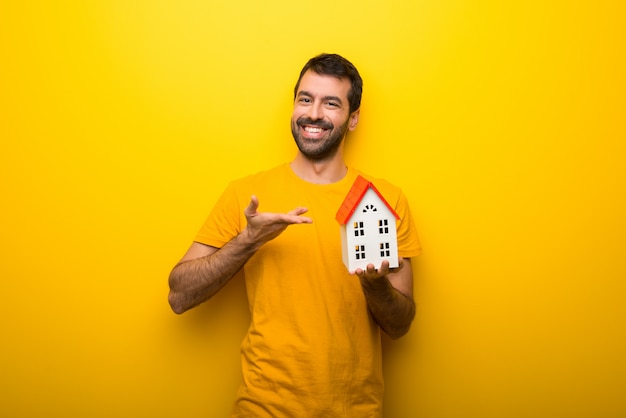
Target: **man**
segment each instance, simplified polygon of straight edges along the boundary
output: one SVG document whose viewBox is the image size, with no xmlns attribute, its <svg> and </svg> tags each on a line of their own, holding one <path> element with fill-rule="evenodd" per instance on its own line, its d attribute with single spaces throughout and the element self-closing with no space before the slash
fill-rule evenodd
<svg viewBox="0 0 626 418">
<path fill-rule="evenodd" d="M 299 151 L 290 163 L 232 182 L 225 191 L 187 252 L 171 272 L 169 301 L 175 313 L 181 313 L 209 299 L 242 268 L 244 273 L 251 312 L 251 324 L 242 346 L 243 381 L 232 414 L 237 417 L 381 417 L 383 388 L 380 328 L 395 339 L 407 333 L 415 313 L 411 258 L 420 254 L 420 247 L 406 199 L 400 190 L 384 180 L 371 178 L 343 163 L 344 141 L 348 132 L 355 129 L 359 120 L 362 80 L 355 66 L 339 55 L 323 54 L 309 60 L 302 70 L 294 91 L 295 101 L 290 127 Z M 349 273 L 342 262 L 339 226 L 335 219 L 336 213 L 358 174 L 371 180 L 401 218 L 397 225 L 400 266 L 390 270 L 388 261 Z"/>
</svg>

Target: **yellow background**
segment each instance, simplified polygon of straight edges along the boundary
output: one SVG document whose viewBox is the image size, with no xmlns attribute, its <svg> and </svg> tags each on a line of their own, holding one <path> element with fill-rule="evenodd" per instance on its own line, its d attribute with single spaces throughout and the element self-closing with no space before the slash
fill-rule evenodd
<svg viewBox="0 0 626 418">
<path fill-rule="evenodd" d="M 0 223 L 1 285 L 0 415 L 8 417 L 226 417 L 239 380 L 239 345 L 248 321 L 242 283 L 235 280 L 207 304 L 180 317 L 170 312 L 166 301 L 168 272 L 183 253 L 228 180 L 289 160 L 295 154 L 288 123 L 297 73 L 308 58 L 320 52 L 341 52 L 358 66 L 366 80 L 361 123 L 348 142 L 349 163 L 403 186 L 413 208 L 425 250 L 416 270 L 417 318 L 409 335 L 399 341 L 386 341 L 386 417 L 394 418 L 622 417 L 626 415 L 626 161 L 625 8 L 620 1 L 434 1 L 146 1 L 112 1 L 0 2 L 0 189 L 2 204 Z"/>
</svg>

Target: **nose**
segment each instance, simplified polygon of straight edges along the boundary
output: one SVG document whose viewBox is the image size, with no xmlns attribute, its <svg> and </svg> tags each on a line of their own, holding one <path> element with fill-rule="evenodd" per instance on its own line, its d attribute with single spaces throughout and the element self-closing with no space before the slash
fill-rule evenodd
<svg viewBox="0 0 626 418">
<path fill-rule="evenodd" d="M 313 120 L 319 120 L 323 118 L 323 113 L 321 105 L 322 104 L 314 103 L 309 108 L 308 116 Z"/>
</svg>

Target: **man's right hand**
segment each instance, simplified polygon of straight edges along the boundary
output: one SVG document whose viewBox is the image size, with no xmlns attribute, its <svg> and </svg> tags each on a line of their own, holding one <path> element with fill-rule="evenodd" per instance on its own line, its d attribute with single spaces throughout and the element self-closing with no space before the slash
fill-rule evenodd
<svg viewBox="0 0 626 418">
<path fill-rule="evenodd" d="M 300 216 L 309 210 L 303 207 L 298 207 L 285 214 L 280 213 L 258 212 L 259 202 L 258 198 L 253 195 L 249 204 L 244 211 L 247 221 L 247 225 L 241 234 L 250 242 L 259 246 L 275 238 L 283 232 L 289 225 L 298 224 L 310 224 L 314 221 L 308 217 Z"/>
</svg>

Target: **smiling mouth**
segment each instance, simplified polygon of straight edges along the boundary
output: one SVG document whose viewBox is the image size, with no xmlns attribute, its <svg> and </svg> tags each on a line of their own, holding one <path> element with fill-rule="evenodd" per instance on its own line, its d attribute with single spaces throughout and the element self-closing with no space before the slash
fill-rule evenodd
<svg viewBox="0 0 626 418">
<path fill-rule="evenodd" d="M 333 128 L 332 124 L 326 121 L 322 120 L 314 120 L 310 118 L 306 117 L 302 117 L 297 120 L 298 126 L 306 132 L 313 134 L 318 134 Z"/>
<path fill-rule="evenodd" d="M 315 126 L 303 126 L 303 128 L 306 132 L 315 134 L 318 133 L 322 133 L 325 129 Z"/>
</svg>

